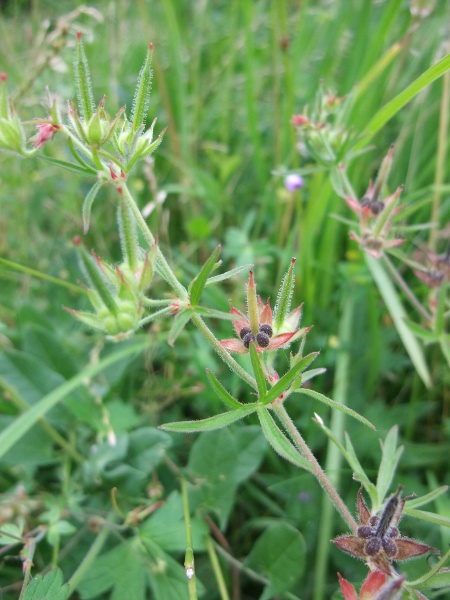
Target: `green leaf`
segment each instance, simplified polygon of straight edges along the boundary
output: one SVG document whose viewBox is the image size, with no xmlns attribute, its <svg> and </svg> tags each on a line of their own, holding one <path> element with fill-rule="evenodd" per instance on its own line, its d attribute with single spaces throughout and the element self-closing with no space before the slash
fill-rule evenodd
<svg viewBox="0 0 450 600">
<path fill-rule="evenodd" d="M 426 328 L 414 322 L 409 319 L 405 318 L 404 322 L 414 335 L 428 342 L 436 342 L 439 340 L 439 336 L 436 332 Z"/>
<path fill-rule="evenodd" d="M 359 421 L 371 429 L 376 430 L 375 426 L 372 423 L 355 411 L 342 404 L 332 400 L 326 396 L 314 390 L 305 388 L 301 388 L 295 391 L 299 392 L 298 393 L 307 395 L 321 402 L 350 416 Z"/>
<path fill-rule="evenodd" d="M 183 433 L 205 432 L 223 428 L 255 412 L 256 408 L 256 404 L 250 404 L 234 410 L 201 420 L 174 422 L 161 425 L 158 428 L 168 431 Z"/>
<path fill-rule="evenodd" d="M 188 289 L 190 294 L 190 302 L 192 307 L 195 307 L 199 301 L 209 276 L 215 267 L 221 250 L 221 245 L 217 246 L 200 271 L 190 284 Z"/>
<path fill-rule="evenodd" d="M 391 280 L 387 275 L 380 262 L 366 254 L 366 262 L 374 280 L 393 320 L 394 324 L 406 350 L 417 372 L 426 386 L 426 387 L 431 388 L 431 379 L 427 365 L 421 348 L 415 337 L 408 327 L 405 322 L 407 315 L 395 288 Z"/>
<path fill-rule="evenodd" d="M 379 110 L 369 122 L 361 133 L 361 139 L 354 148 L 355 151 L 365 146 L 372 137 L 397 113 L 410 101 L 426 87 L 443 75 L 446 71 L 450 69 L 450 54 L 448 54 L 431 67 L 420 76 L 404 90 Z"/>
<path fill-rule="evenodd" d="M 447 568 L 443 568 L 445 564 L 450 558 L 450 548 L 432 568 L 421 577 L 413 581 L 409 581 L 408 584 L 411 587 L 418 589 L 429 589 L 429 583 L 436 575 L 444 573 L 444 577 L 449 571 Z M 443 581 L 447 581 L 446 577 Z"/>
<path fill-rule="evenodd" d="M 258 468 L 266 452 L 267 446 L 259 427 L 255 426 L 247 427 L 234 427 L 232 431 L 224 429 L 212 435 L 200 435 L 192 447 L 189 458 L 188 469 L 191 479 L 195 484 L 189 488 L 189 506 L 194 515 L 198 509 L 215 513 L 218 517 L 221 529 L 226 526 L 229 514 L 233 507 L 238 486 L 242 482 L 248 480 Z"/>
<path fill-rule="evenodd" d="M 403 451 L 403 446 L 397 448 L 398 434 L 398 426 L 394 425 L 390 430 L 386 436 L 384 442 L 381 442 L 382 452 L 382 457 L 378 473 L 376 485 L 380 504 L 382 504 L 388 492 L 397 467 L 398 462 Z"/>
<path fill-rule="evenodd" d="M 173 346 L 177 338 L 190 320 L 194 312 L 190 309 L 187 309 L 182 312 L 180 312 L 176 315 L 171 328 L 168 335 L 167 341 L 170 346 Z"/>
<path fill-rule="evenodd" d="M 243 404 L 233 397 L 222 385 L 211 371 L 207 368 L 206 373 L 209 382 L 214 391 L 221 401 L 229 408 L 234 409 L 238 409 L 242 408 Z"/>
<path fill-rule="evenodd" d="M 87 367 L 79 372 L 76 376 L 65 382 L 57 387 L 53 391 L 46 395 L 19 417 L 9 426 L 0 433 L 0 458 L 2 458 L 10 448 L 20 440 L 37 422 L 41 418 L 50 410 L 56 406 L 71 392 L 83 384 L 85 380 L 89 379 L 110 365 L 120 362 L 129 355 L 140 352 L 146 348 L 149 342 L 145 341 L 115 352 L 106 358 L 101 360 L 95 365 Z"/>
<path fill-rule="evenodd" d="M 208 278 L 206 285 L 207 286 L 216 284 L 230 278 L 231 277 L 244 271 L 248 271 L 252 266 L 251 264 L 246 264 L 248 265 L 243 265 L 230 270 L 224 273 Z"/>
<path fill-rule="evenodd" d="M 90 72 L 89 65 L 85 53 L 83 44 L 81 40 L 81 34 L 77 34 L 76 52 L 74 64 L 77 98 L 81 116 L 87 123 L 92 116 L 94 111 L 94 100 Z"/>
<path fill-rule="evenodd" d="M 266 383 L 256 348 L 254 343 L 250 343 L 249 347 L 252 367 L 256 382 L 258 388 L 259 400 L 264 403 L 264 398 L 266 394 L 267 390 Z"/>
<path fill-rule="evenodd" d="M 23 600 L 66 600 L 70 592 L 69 585 L 63 583 L 63 576 L 60 569 L 56 569 L 47 573 L 44 577 L 40 575 L 32 579 L 26 588 Z"/>
<path fill-rule="evenodd" d="M 270 581 L 259 600 L 270 600 L 290 590 L 303 574 L 305 567 L 306 544 L 300 532 L 288 523 L 280 522 L 269 526 L 254 544 L 245 564 L 250 568 L 260 573 Z"/>
<path fill-rule="evenodd" d="M 345 456 L 354 473 L 354 478 L 362 483 L 363 486 L 369 495 L 373 506 L 378 506 L 381 504 L 378 499 L 378 495 L 376 487 L 370 480 L 366 474 L 358 459 L 350 438 L 348 434 L 345 432 L 346 446 L 346 452 Z"/>
<path fill-rule="evenodd" d="M 84 234 L 88 234 L 90 223 L 91 207 L 99 191 L 105 182 L 100 180 L 98 180 L 93 186 L 87 194 L 83 203 L 82 210 L 83 232 Z"/>
<path fill-rule="evenodd" d="M 12 545 L 16 543 L 22 543 L 21 540 L 23 533 L 22 528 L 19 528 L 17 524 L 11 523 L 3 523 L 0 528 L 0 546 L 7 546 Z"/>
<path fill-rule="evenodd" d="M 163 550 L 167 552 L 184 552 L 186 549 L 186 529 L 184 519 L 182 495 L 177 491 L 173 491 L 168 498 L 139 528 L 139 535 L 144 542 L 151 540 Z M 206 550 L 206 541 L 209 530 L 204 520 L 195 517 L 191 517 L 191 529 L 193 544 L 196 552 L 202 552 Z"/>
<path fill-rule="evenodd" d="M 296 364 L 284 375 L 278 381 L 267 393 L 261 402 L 266 405 L 275 400 L 283 393 L 287 390 L 291 383 L 314 361 L 318 354 L 316 351 L 304 357 L 301 361 Z"/>
<path fill-rule="evenodd" d="M 448 491 L 449 486 L 445 485 L 438 488 L 422 496 L 408 500 L 407 505 L 404 507 L 408 509 L 418 508 L 426 504 L 435 500 L 440 497 Z"/>
<path fill-rule="evenodd" d="M 77 591 L 83 600 L 99 597 L 108 590 L 112 589 L 109 600 L 121 600 L 128 598 L 135 600 L 146 600 L 147 580 L 147 570 L 152 567 L 148 564 L 148 558 L 140 540 L 133 538 L 116 546 L 111 550 L 97 557 L 85 574 L 77 587 Z"/>
<path fill-rule="evenodd" d="M 437 591 L 446 589 L 450 588 L 450 568 L 444 568 L 439 571 L 427 579 L 423 584 L 415 586 L 416 589 L 425 590 L 430 590 Z"/>
<path fill-rule="evenodd" d="M 260 405 L 257 411 L 263 433 L 265 437 L 274 450 L 283 458 L 288 461 L 299 467 L 313 472 L 313 468 L 307 460 L 300 455 L 298 450 L 293 445 L 291 442 L 279 428 L 270 414 L 268 409 Z"/>
<path fill-rule="evenodd" d="M 450 518 L 442 515 L 440 515 L 426 511 L 417 510 L 408 506 L 408 503 L 405 503 L 404 513 L 416 518 L 444 527 L 450 528 Z"/>
<path fill-rule="evenodd" d="M 39 158 L 45 162 L 64 169 L 69 171 L 78 175 L 87 176 L 91 176 L 97 172 L 94 168 L 90 168 L 81 166 L 74 163 L 53 158 L 43 155 L 38 155 Z"/>
</svg>

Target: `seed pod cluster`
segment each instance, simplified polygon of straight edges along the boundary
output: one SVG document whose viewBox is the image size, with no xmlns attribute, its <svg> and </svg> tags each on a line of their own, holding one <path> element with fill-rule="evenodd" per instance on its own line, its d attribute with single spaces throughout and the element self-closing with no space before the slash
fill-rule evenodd
<svg viewBox="0 0 450 600">
<path fill-rule="evenodd" d="M 270 342 L 270 338 L 272 337 L 273 333 L 272 327 L 267 324 L 263 324 L 259 326 L 259 332 L 255 335 L 251 331 L 250 327 L 247 326 L 242 328 L 239 335 L 242 340 L 245 347 L 249 348 L 251 342 L 256 342 L 259 347 L 263 348 L 267 348 Z"/>
</svg>

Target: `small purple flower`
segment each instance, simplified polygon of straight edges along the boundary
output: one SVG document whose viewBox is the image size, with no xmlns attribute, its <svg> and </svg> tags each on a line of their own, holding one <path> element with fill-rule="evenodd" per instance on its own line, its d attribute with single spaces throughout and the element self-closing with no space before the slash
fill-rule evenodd
<svg viewBox="0 0 450 600">
<path fill-rule="evenodd" d="M 289 192 L 293 192 L 297 190 L 302 188 L 304 184 L 304 180 L 303 179 L 300 175 L 293 173 L 286 175 L 284 182 L 285 187 Z"/>
</svg>

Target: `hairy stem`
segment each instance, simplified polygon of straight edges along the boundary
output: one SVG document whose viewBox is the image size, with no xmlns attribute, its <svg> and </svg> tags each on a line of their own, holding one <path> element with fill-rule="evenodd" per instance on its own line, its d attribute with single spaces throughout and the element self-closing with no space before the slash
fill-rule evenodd
<svg viewBox="0 0 450 600">
<path fill-rule="evenodd" d="M 291 419 L 282 403 L 273 405 L 273 410 L 276 414 L 291 437 L 294 443 L 302 456 L 307 459 L 313 468 L 313 474 L 316 478 L 333 503 L 337 510 L 348 525 L 352 532 L 356 532 L 358 525 L 350 512 L 344 503 L 339 494 L 322 468 Z"/>
</svg>

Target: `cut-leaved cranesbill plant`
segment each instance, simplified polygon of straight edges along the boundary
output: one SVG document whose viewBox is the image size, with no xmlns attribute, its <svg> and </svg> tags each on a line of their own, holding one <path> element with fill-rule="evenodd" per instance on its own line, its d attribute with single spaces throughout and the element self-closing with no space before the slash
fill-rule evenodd
<svg viewBox="0 0 450 600">
<path fill-rule="evenodd" d="M 142 427 L 133 438 L 122 443 L 108 430 L 110 443 L 86 467 L 94 486 L 100 476 L 116 476 L 126 492 L 136 484 L 133 475 L 149 460 L 156 466 L 164 453 L 167 467 L 180 476 L 182 496 L 174 492 L 160 509 L 160 502 L 122 514 L 114 487 L 109 500 L 119 517 L 111 514 L 90 524 L 93 531 L 101 531 L 82 564 L 71 573 L 68 590 L 58 570 L 29 582 L 35 545 L 45 538 L 57 554 L 59 540 L 69 529 L 62 510 L 50 499 L 42 518 L 47 524 L 33 536 L 19 532 L 18 541 L 29 550 L 24 562 L 25 572 L 21 598 L 33 598 L 55 591 L 60 599 L 75 590 L 86 599 L 111 592 L 113 598 L 123 597 L 131 584 L 140 598 L 150 589 L 155 598 L 162 598 L 161 589 L 195 600 L 202 589 L 195 568 L 196 543 L 209 552 L 214 570 L 218 563 L 203 520 L 198 539 L 192 536 L 188 488 L 190 483 L 164 452 L 172 444 L 168 432 L 194 433 L 222 429 L 252 414 L 257 417 L 264 438 L 281 457 L 315 477 L 331 500 L 351 533 L 335 538 L 336 545 L 382 572 L 386 579 L 377 581 L 380 599 L 403 589 L 408 593 L 443 582 L 445 556 L 419 582 L 407 582 L 394 571 L 391 562 L 432 551 L 433 547 L 400 536 L 397 525 L 405 505 L 399 490 L 384 503 L 398 463 L 395 431 L 386 438 L 376 487 L 365 474 L 348 439 L 347 447 L 337 445 L 370 496 L 372 511 L 358 493 L 359 524 L 308 445 L 299 429 L 286 410 L 287 401 L 296 395 L 306 395 L 341 414 L 350 416 L 374 430 L 369 420 L 352 409 L 310 388 L 308 383 L 325 369 L 309 369 L 319 352 L 304 353 L 309 327 L 299 328 L 303 306 L 290 310 L 295 289 L 294 258 L 280 284 L 274 309 L 257 295 L 254 269 L 250 270 L 246 291 L 247 309 L 238 310 L 232 303 L 230 313 L 203 304 L 209 297 L 204 291 L 248 269 L 245 265 L 218 274 L 221 247 L 217 247 L 193 277 L 173 268 L 161 244 L 148 225 L 128 184 L 135 166 L 158 149 L 164 130 L 153 140 L 155 121 L 146 129 L 150 92 L 153 47 L 150 43 L 139 75 L 131 113 L 120 107 L 113 118 L 108 115 L 105 98 L 95 105 L 91 76 L 81 34 L 77 32 L 75 66 L 77 102 L 70 100 L 67 119 L 63 116 L 57 96 L 51 97 L 46 118 L 33 120 L 37 130 L 28 148 L 21 122 L 6 98 L 6 76 L 1 75 L 0 120 L 0 148 L 24 156 L 39 153 L 45 162 L 91 179 L 91 186 L 83 203 L 81 221 L 86 234 L 94 219 L 93 202 L 110 186 L 117 210 L 122 260 L 115 266 L 87 250 L 79 237 L 75 240 L 93 312 L 68 309 L 75 318 L 117 343 L 134 336 L 140 329 L 161 318 L 173 320 L 166 339 L 172 346 L 190 322 L 230 369 L 249 387 L 249 394 L 241 398 L 229 392 L 210 369 L 206 378 L 227 412 L 194 421 L 179 421 L 159 426 L 164 432 Z M 399 241 L 389 239 L 398 193 L 381 200 L 390 153 L 374 186 L 370 186 L 363 202 L 348 201 L 360 217 L 360 244 L 376 258 Z M 310 153 L 330 167 L 345 157 L 354 144 L 354 134 L 348 134 L 339 113 L 345 102 L 335 96 L 327 95 L 314 122 L 297 117 L 294 125 L 307 127 Z M 79 374 L 27 410 L 1 434 L 2 448 L 10 447 L 83 379 Z M 41 154 L 55 137 L 66 139 L 73 161 L 63 161 Z M 205 323 L 206 318 L 227 320 L 237 336 L 224 339 Z M 280 535 L 301 549 L 297 533 L 286 527 L 266 532 L 268 540 Z M 112 528 L 123 542 L 99 554 Z M 177 551 L 185 544 L 184 568 L 167 553 L 167 546 Z M 289 366 L 281 373 L 278 356 L 290 348 Z M 130 453 L 133 467 L 123 469 L 121 461 Z M 223 580 L 217 575 L 222 598 L 228 597 Z M 241 364 L 231 354 L 248 355 L 250 360 Z M 167 543 L 167 522 L 177 534 Z M 65 441 L 50 428 L 53 436 L 63 448 Z M 234 464 L 239 460 L 239 448 L 229 457 Z M 86 371 L 89 376 L 102 368 L 95 364 Z M 215 433 L 227 442 L 228 431 Z M 75 513 L 83 499 L 73 499 Z M 288 591 L 283 582 L 276 589 L 282 593 Z M 111 366 L 116 360 L 114 356 L 103 362 Z M 258 560 L 259 548 L 253 553 L 252 560 Z M 65 481 L 70 496 L 70 476 Z M 155 285 L 156 274 L 163 280 Z M 241 472 L 235 481 L 246 478 Z M 186 525 L 181 534 L 181 518 Z M 74 453 L 78 462 L 85 460 Z M 102 419 L 109 425 L 103 410 Z M 149 449 L 148 437 L 154 442 Z"/>
</svg>

